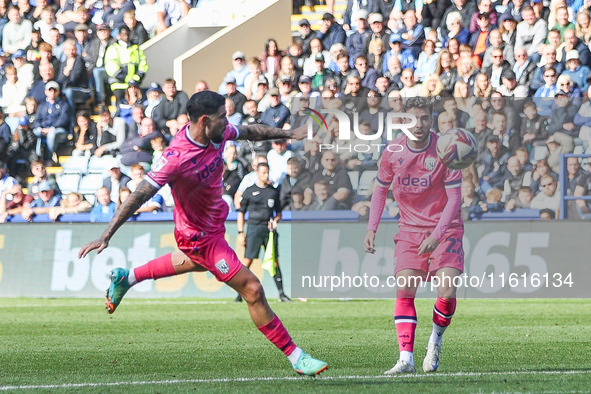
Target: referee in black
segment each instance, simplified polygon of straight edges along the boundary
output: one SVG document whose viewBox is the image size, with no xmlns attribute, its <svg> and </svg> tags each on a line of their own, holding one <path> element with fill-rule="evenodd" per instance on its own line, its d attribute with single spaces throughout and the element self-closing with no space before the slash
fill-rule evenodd
<svg viewBox="0 0 591 394">
<path fill-rule="evenodd" d="M 254 259 L 259 257 L 261 246 L 266 247 L 268 240 L 270 231 L 275 231 L 278 223 L 281 219 L 281 211 L 280 192 L 269 183 L 269 165 L 266 163 L 259 163 L 257 170 L 258 180 L 254 185 L 246 189 L 243 194 L 237 220 L 238 234 L 238 240 L 241 245 L 246 246 L 244 264 L 249 268 Z M 274 278 L 280 297 L 279 302 L 287 302 L 291 301 L 285 294 L 283 288 L 281 271 L 276 257 L 276 274 Z M 248 227 L 246 237 L 244 233 L 245 219 L 245 213 L 249 211 Z M 278 236 L 276 232 L 274 236 L 276 255 L 277 256 L 278 243 L 277 238 Z M 239 294 L 235 301 L 239 302 L 243 300 Z"/>
</svg>

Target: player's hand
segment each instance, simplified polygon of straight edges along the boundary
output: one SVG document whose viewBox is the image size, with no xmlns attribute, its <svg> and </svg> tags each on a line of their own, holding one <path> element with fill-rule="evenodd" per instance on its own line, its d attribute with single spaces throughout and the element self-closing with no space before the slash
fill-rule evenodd
<svg viewBox="0 0 591 394">
<path fill-rule="evenodd" d="M 237 240 L 239 245 L 245 247 L 246 245 L 246 237 L 244 233 L 240 233 L 239 235 L 238 233 L 238 238 Z"/>
<path fill-rule="evenodd" d="M 420 255 L 424 253 L 430 253 L 434 251 L 438 245 L 439 241 L 433 237 L 429 235 L 421 244 L 419 247 L 418 255 Z"/>
<path fill-rule="evenodd" d="M 102 250 L 103 250 L 108 247 L 108 243 L 109 243 L 108 239 L 104 239 L 102 237 L 98 239 L 91 242 L 87 244 L 81 248 L 79 254 L 79 258 L 83 258 L 89 253 L 93 250 L 97 249 L 97 254 L 100 254 Z"/>
<path fill-rule="evenodd" d="M 306 126 L 302 126 L 291 130 L 291 139 L 298 140 L 296 141 L 302 140 L 307 137 L 308 131 L 308 127 Z"/>
<path fill-rule="evenodd" d="M 368 230 L 364 239 L 363 244 L 365 251 L 365 252 L 373 254 L 375 253 L 375 231 L 371 230 Z"/>
</svg>

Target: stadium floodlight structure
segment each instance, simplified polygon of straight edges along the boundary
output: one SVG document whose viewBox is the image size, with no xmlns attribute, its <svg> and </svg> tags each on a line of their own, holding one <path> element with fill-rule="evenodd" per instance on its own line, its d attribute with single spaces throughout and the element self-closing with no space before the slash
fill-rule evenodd
<svg viewBox="0 0 591 394">
<path fill-rule="evenodd" d="M 591 195 L 581 196 L 569 196 L 565 195 L 566 192 L 568 176 L 566 163 L 568 158 L 574 157 L 579 158 L 590 158 L 591 154 L 562 154 L 560 160 L 560 169 L 559 178 L 561 199 L 559 213 L 559 219 L 568 219 L 568 213 L 567 208 L 568 201 L 579 200 L 591 201 Z"/>
</svg>

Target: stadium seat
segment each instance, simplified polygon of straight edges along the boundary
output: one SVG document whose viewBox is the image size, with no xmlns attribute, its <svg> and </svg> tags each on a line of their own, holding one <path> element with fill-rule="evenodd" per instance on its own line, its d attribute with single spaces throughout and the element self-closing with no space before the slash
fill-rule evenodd
<svg viewBox="0 0 591 394">
<path fill-rule="evenodd" d="M 69 194 L 69 193 L 78 191 L 81 175 L 78 173 L 66 173 L 61 175 L 57 181 L 57 183 L 63 195 Z"/>
<path fill-rule="evenodd" d="M 67 174 L 71 173 L 82 174 L 80 175 L 86 174 L 88 167 L 88 157 L 79 157 L 71 156 L 63 165 L 63 174 Z"/>
<path fill-rule="evenodd" d="M 83 194 L 95 194 L 98 189 L 102 187 L 103 183 L 103 176 L 99 174 L 92 174 L 84 176 L 81 180 L 78 191 Z"/>
<path fill-rule="evenodd" d="M 88 174 L 102 174 L 109 169 L 107 167 L 112 161 L 112 156 L 102 157 L 92 156 L 88 164 Z"/>
<path fill-rule="evenodd" d="M 367 195 L 372 182 L 376 177 L 377 175 L 377 171 L 364 171 L 361 175 L 360 179 L 359 180 L 359 184 L 357 194 L 360 195 Z"/>
<path fill-rule="evenodd" d="M 94 193 L 86 193 L 88 194 L 84 194 L 84 197 L 90 204 L 94 206 L 94 205 L 96 201 L 96 194 Z"/>
<path fill-rule="evenodd" d="M 359 186 L 359 171 L 349 171 L 348 174 L 351 182 L 352 188 L 353 190 L 357 190 Z"/>
</svg>

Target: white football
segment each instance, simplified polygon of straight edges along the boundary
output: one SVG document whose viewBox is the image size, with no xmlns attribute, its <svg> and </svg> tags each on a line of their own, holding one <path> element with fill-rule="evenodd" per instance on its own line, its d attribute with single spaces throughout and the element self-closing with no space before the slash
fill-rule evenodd
<svg viewBox="0 0 591 394">
<path fill-rule="evenodd" d="M 458 128 L 453 128 L 439 136 L 436 148 L 437 154 L 442 163 L 447 167 L 454 170 L 459 170 L 468 167 L 476 160 L 478 151 L 476 140 L 472 133 L 464 129 Z"/>
</svg>

